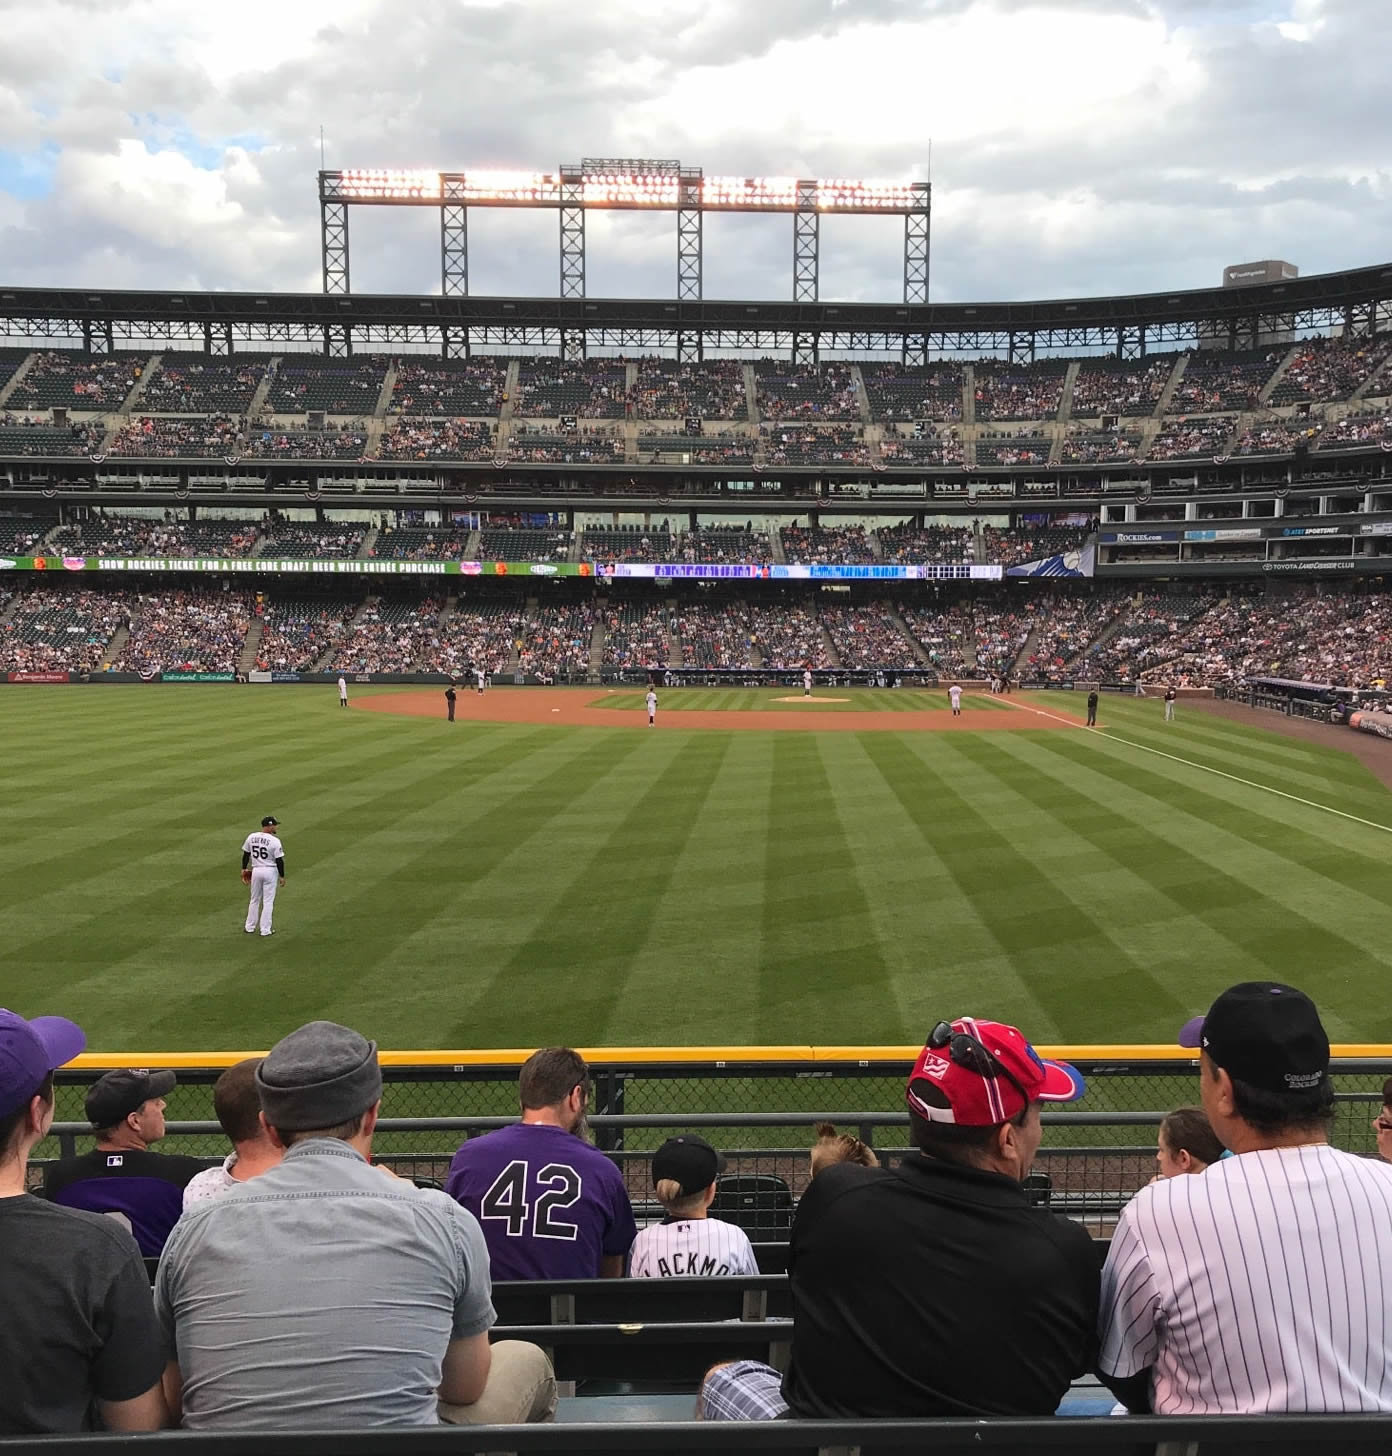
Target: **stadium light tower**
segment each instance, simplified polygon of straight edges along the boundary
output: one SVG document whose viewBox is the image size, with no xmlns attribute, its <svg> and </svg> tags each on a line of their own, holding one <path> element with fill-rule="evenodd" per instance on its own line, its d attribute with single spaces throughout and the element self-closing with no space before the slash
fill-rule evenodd
<svg viewBox="0 0 1392 1456">
<path fill-rule="evenodd" d="M 468 211 L 469 207 L 551 209 L 559 215 L 559 298 L 586 297 L 585 216 L 589 210 L 670 211 L 677 215 L 676 299 L 697 302 L 703 297 L 703 217 L 707 212 L 784 213 L 793 215 L 793 301 L 816 302 L 819 296 L 820 222 L 823 215 L 896 215 L 904 218 L 903 299 L 906 304 L 928 303 L 931 185 L 926 182 L 869 182 L 858 179 L 805 179 L 766 177 L 710 177 L 675 160 L 587 158 L 545 174 L 483 170 L 448 172 L 399 169 L 320 171 L 318 175 L 324 293 L 351 293 L 348 209 L 354 205 L 431 207 L 440 209 L 442 294 L 468 295 Z M 689 358 L 699 356 L 699 337 L 691 337 Z M 583 352 L 583 334 L 572 345 Z"/>
</svg>

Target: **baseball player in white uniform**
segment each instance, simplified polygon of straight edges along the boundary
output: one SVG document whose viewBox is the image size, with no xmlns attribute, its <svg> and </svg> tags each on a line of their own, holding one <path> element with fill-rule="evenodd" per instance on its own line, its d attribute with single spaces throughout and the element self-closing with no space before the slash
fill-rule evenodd
<svg viewBox="0 0 1392 1456">
<path fill-rule="evenodd" d="M 711 1276 L 751 1275 L 760 1272 L 748 1236 L 737 1226 L 708 1216 L 722 1162 L 720 1156 L 702 1137 L 688 1135 L 671 1138 L 653 1154 L 652 1173 L 657 1195 L 667 1214 L 663 1221 L 639 1231 L 629 1254 L 631 1277 Z"/>
<path fill-rule="evenodd" d="M 242 845 L 242 881 L 250 887 L 250 898 L 244 931 L 248 934 L 255 933 L 259 924 L 260 936 L 267 937 L 273 934 L 272 923 L 273 907 L 278 887 L 285 883 L 284 851 L 282 843 L 276 832 L 279 826 L 277 818 L 269 815 L 262 818 L 260 831 L 249 834 Z"/>
<path fill-rule="evenodd" d="M 654 688 L 650 687 L 646 695 L 646 704 L 649 722 L 649 726 L 655 726 L 655 715 L 657 708 L 657 696 Z"/>
<path fill-rule="evenodd" d="M 959 685 L 954 684 L 949 687 L 949 694 L 952 716 L 960 716 L 961 712 L 961 704 L 962 690 Z"/>
<path fill-rule="evenodd" d="M 804 697 L 811 697 L 813 682 L 813 676 L 810 668 L 804 668 L 803 679 Z"/>
<path fill-rule="evenodd" d="M 485 691 L 486 679 L 486 672 L 483 666 L 475 669 L 476 683 L 476 691 L 477 695 L 483 695 Z"/>
</svg>

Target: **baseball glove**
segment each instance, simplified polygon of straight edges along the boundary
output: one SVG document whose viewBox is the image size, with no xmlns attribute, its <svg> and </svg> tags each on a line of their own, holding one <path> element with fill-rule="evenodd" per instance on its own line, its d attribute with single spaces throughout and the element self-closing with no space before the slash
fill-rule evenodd
<svg viewBox="0 0 1392 1456">
<path fill-rule="evenodd" d="M 241 879 L 243 883 L 249 885 L 252 879 L 252 872 L 249 867 L 241 870 Z"/>
</svg>

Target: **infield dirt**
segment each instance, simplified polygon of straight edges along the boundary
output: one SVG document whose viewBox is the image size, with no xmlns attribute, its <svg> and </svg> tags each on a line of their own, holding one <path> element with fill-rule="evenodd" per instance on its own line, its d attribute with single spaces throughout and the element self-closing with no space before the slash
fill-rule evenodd
<svg viewBox="0 0 1392 1456">
<path fill-rule="evenodd" d="M 922 711 L 736 711 L 688 710 L 665 704 L 659 706 L 656 731 L 664 727 L 726 731 L 909 732 L 1054 731 L 1084 727 L 1083 720 L 1051 709 L 1047 714 L 1034 712 L 1028 703 L 1008 704 L 1012 711 L 964 709 L 957 717 L 939 708 Z M 455 707 L 458 722 L 514 723 L 649 729 L 641 705 L 631 712 L 595 706 L 596 688 L 537 688 L 491 689 L 484 695 L 461 691 Z M 353 706 L 361 710 L 415 717 L 445 718 L 447 706 L 440 688 L 380 694 L 359 699 Z"/>
</svg>

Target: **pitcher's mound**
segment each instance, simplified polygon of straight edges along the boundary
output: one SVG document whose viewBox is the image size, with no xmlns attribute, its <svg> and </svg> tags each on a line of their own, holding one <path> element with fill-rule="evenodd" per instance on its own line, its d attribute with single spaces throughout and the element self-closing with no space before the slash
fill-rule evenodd
<svg viewBox="0 0 1392 1456">
<path fill-rule="evenodd" d="M 844 697 L 838 697 L 811 695 L 792 695 L 773 699 L 773 701 L 783 703 L 844 703 L 851 700 Z"/>
</svg>

